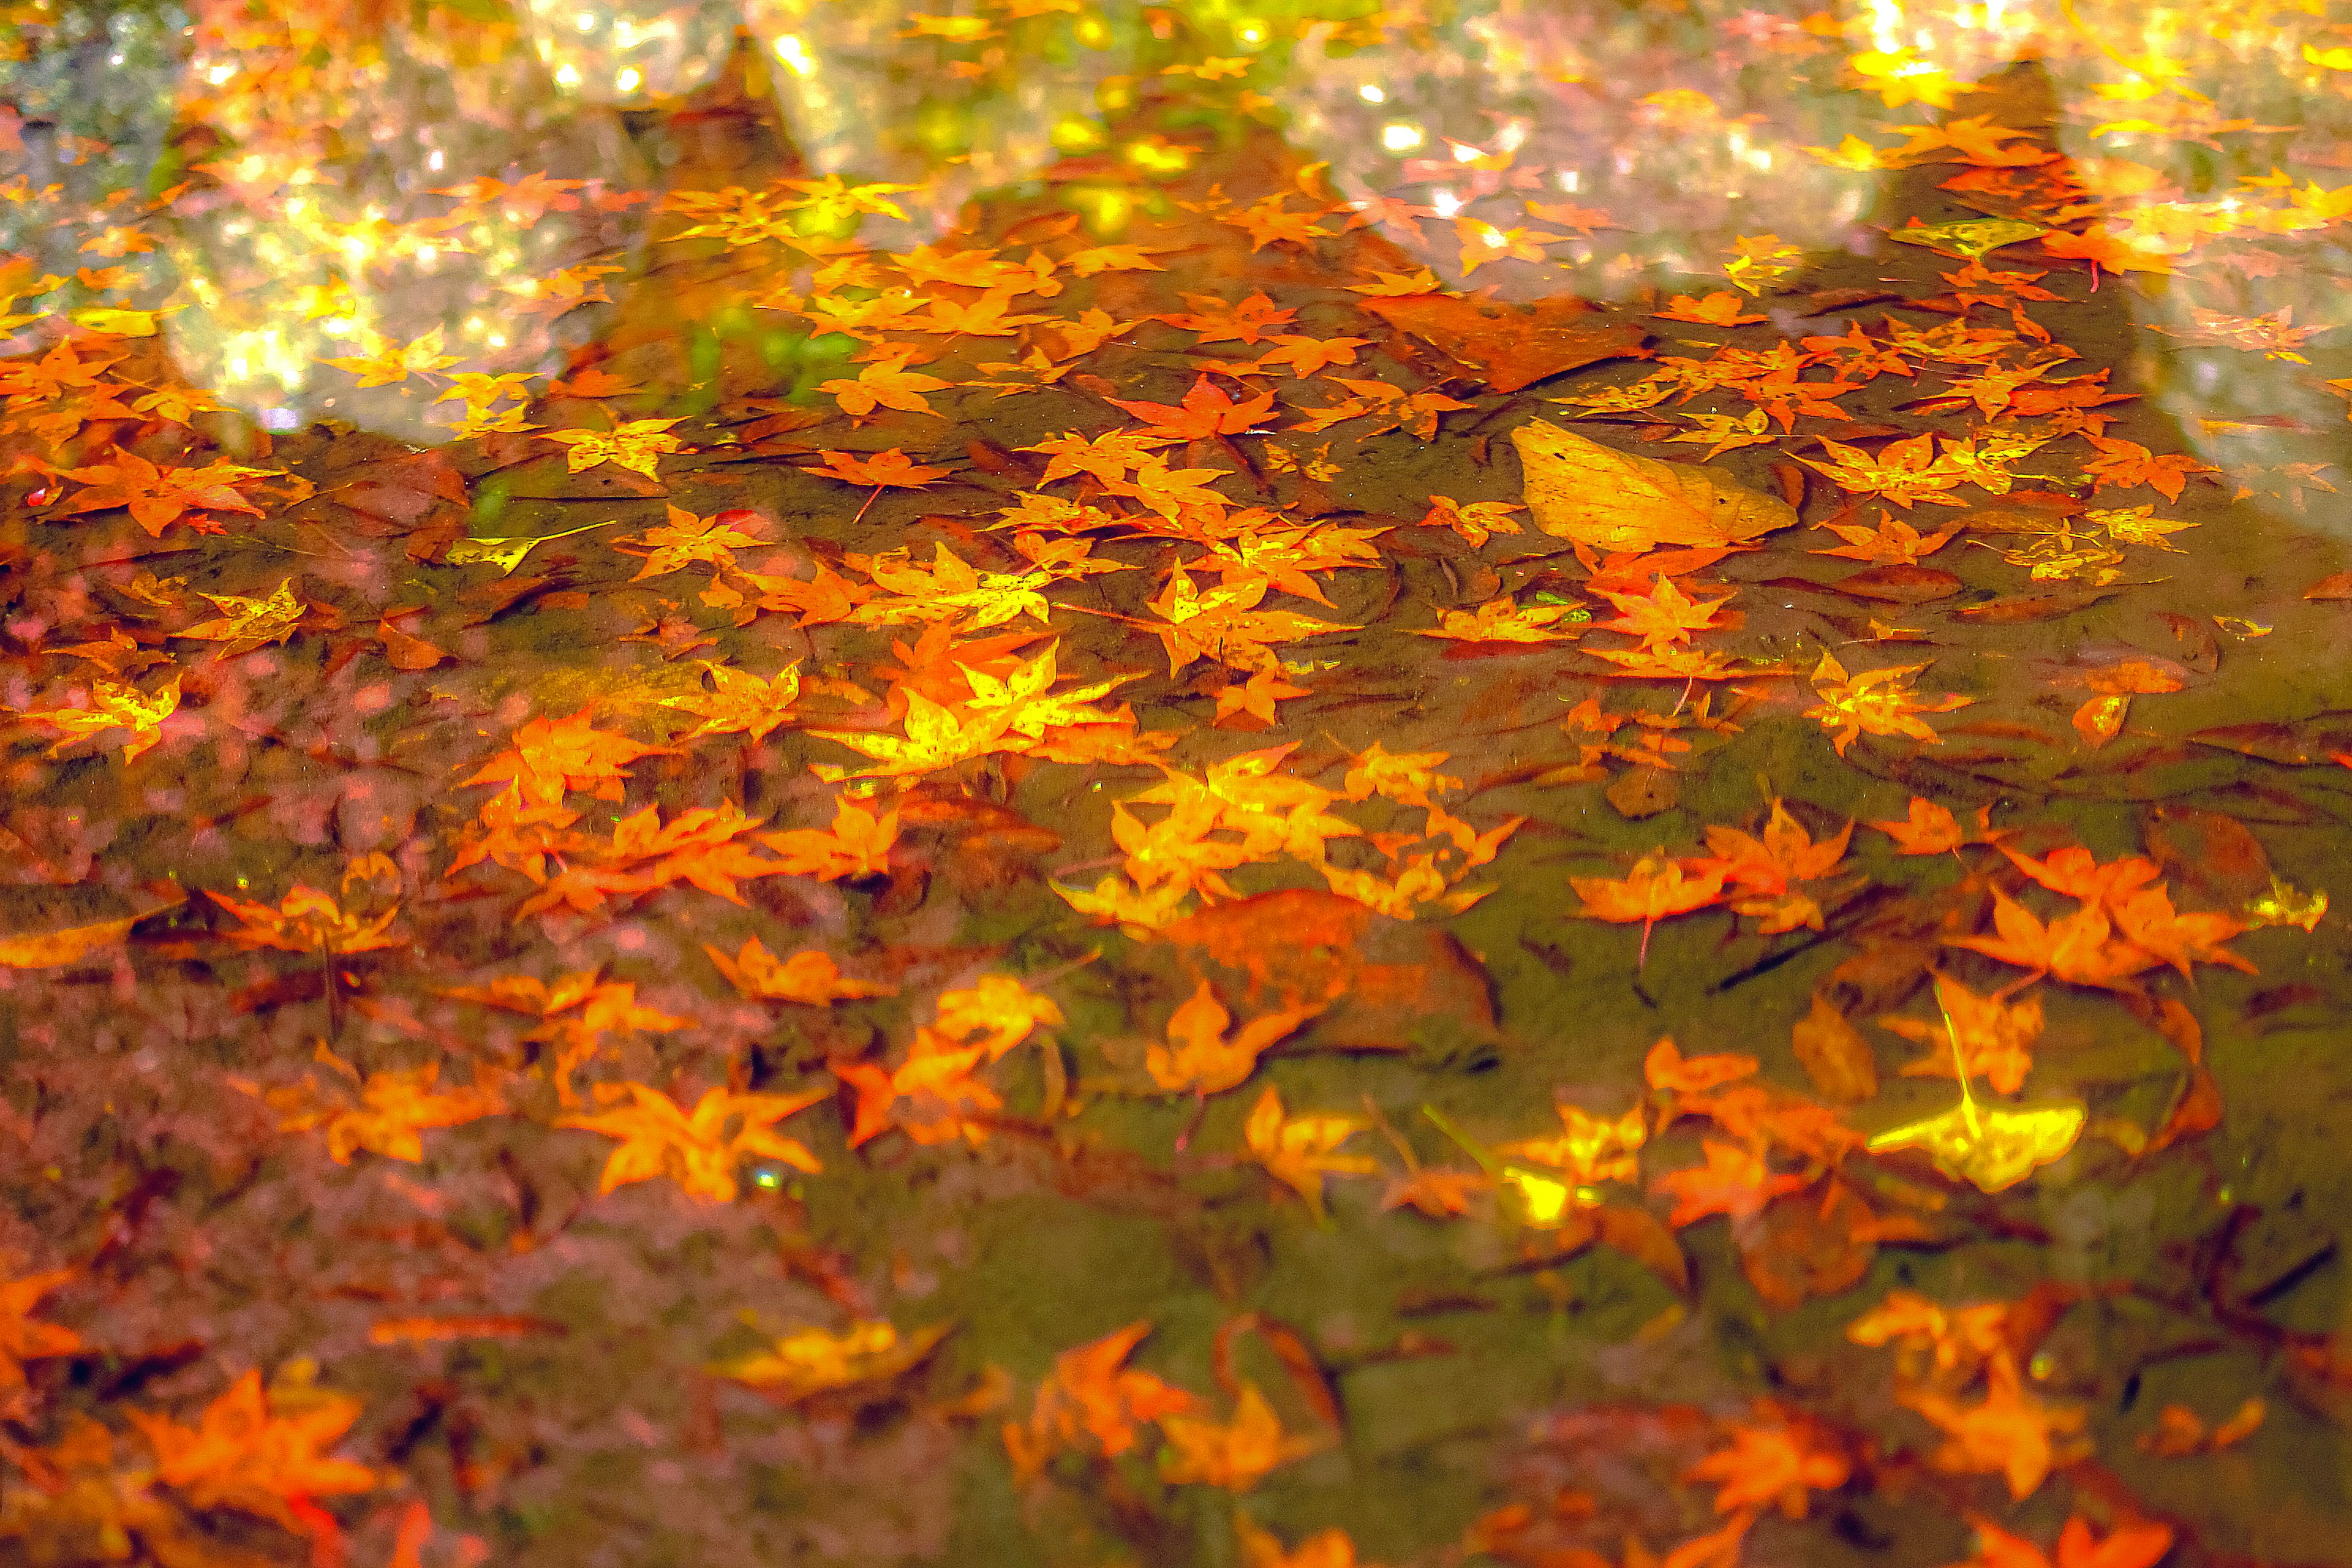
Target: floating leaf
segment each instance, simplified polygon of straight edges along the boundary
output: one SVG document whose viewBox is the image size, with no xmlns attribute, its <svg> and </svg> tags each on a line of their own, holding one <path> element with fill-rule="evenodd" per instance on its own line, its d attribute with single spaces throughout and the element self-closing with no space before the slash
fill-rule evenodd
<svg viewBox="0 0 2352 1568">
<path fill-rule="evenodd" d="M 1542 531 L 1602 550 L 1644 552 L 1662 544 L 1708 547 L 1744 542 L 1798 522 L 1789 503 L 1748 488 L 1721 470 L 1632 456 L 1537 419 L 1511 432 L 1526 474 L 1526 501 Z"/>
</svg>

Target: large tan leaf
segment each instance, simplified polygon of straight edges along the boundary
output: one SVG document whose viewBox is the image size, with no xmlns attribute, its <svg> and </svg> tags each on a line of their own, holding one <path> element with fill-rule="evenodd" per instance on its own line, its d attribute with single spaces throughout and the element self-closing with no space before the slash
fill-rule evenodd
<svg viewBox="0 0 2352 1568">
<path fill-rule="evenodd" d="M 10 937 L 0 937 L 0 967 L 31 969 L 59 967 L 78 963 L 96 952 L 125 942 L 132 927 L 141 921 L 185 901 L 183 893 L 141 914 L 81 927 Z"/>
<path fill-rule="evenodd" d="M 1511 432 L 1525 471 L 1525 498 L 1541 531 L 1609 552 L 1643 552 L 1660 545 L 1714 546 L 1742 542 L 1797 523 L 1796 513 L 1786 502 L 1748 488 L 1719 469 L 1626 455 L 1548 422 L 1536 419 Z"/>
</svg>

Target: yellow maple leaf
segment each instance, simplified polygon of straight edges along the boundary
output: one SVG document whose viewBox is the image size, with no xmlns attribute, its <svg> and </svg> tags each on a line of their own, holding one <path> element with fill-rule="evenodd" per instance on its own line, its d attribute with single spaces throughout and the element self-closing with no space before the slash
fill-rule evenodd
<svg viewBox="0 0 2352 1568">
<path fill-rule="evenodd" d="M 705 944 L 705 952 L 740 994 L 750 999 L 783 1001 L 822 1006 L 837 1001 L 896 994 L 895 985 L 845 978 L 830 955 L 819 950 L 803 951 L 780 961 L 756 937 L 748 939 L 733 959 L 713 945 Z"/>
<path fill-rule="evenodd" d="M 952 1322 L 940 1322 L 902 1336 L 887 1320 L 859 1321 L 839 1334 L 814 1328 L 777 1339 L 768 1348 L 715 1364 L 711 1372 L 789 1403 L 845 1388 L 887 1380 L 915 1366 L 952 1331 Z"/>
<path fill-rule="evenodd" d="M 1839 756 L 1863 732 L 1886 736 L 1906 736 L 1936 745 L 1941 738 L 1916 715 L 1948 711 L 1969 705 L 1975 700 L 1957 693 L 1925 701 L 1916 696 L 1915 677 L 1928 667 L 1926 663 L 1865 671 L 1850 677 L 1834 656 L 1825 651 L 1810 679 L 1820 702 L 1803 716 L 1819 720 L 1826 730 L 1834 731 L 1833 745 Z"/>
<path fill-rule="evenodd" d="M 720 1087 L 706 1090 L 689 1113 L 668 1096 L 636 1082 L 622 1085 L 635 1103 L 601 1113 L 559 1119 L 557 1126 L 594 1131 L 624 1141 L 607 1160 L 598 1188 L 604 1194 L 625 1184 L 668 1174 L 692 1196 L 722 1203 L 733 1201 L 739 1191 L 737 1170 L 742 1160 L 757 1157 L 774 1160 L 811 1174 L 822 1170 L 821 1163 L 800 1142 L 773 1131 L 773 1124 L 830 1096 L 823 1087 L 796 1096 L 738 1093 Z"/>
<path fill-rule="evenodd" d="M 408 344 L 396 346 L 379 337 L 374 338 L 366 352 L 361 355 L 326 359 L 322 363 L 354 373 L 362 390 L 403 382 L 412 374 L 429 374 L 459 362 L 457 356 L 443 355 L 444 331 L 437 326 Z"/>
<path fill-rule="evenodd" d="M 1318 1436 L 1285 1433 L 1276 1413 L 1254 1384 L 1244 1382 L 1237 1398 L 1234 1418 L 1229 1424 L 1183 1414 L 1162 1415 L 1160 1424 L 1167 1443 L 1159 1461 L 1162 1479 L 1172 1485 L 1195 1484 L 1214 1486 L 1238 1493 L 1249 1490 L 1276 1468 L 1318 1451 L 1327 1441 Z"/>
<path fill-rule="evenodd" d="M 704 722 L 679 739 L 689 741 L 719 733 L 744 733 L 756 742 L 792 720 L 800 688 L 798 661 L 794 661 L 770 680 L 715 661 L 700 661 L 713 689 L 662 700 L 661 706 L 685 710 L 700 717 Z"/>
<path fill-rule="evenodd" d="M 1376 1162 L 1367 1156 L 1338 1154 L 1339 1147 L 1369 1125 L 1360 1118 L 1323 1114 L 1286 1116 L 1278 1088 L 1267 1086 L 1244 1122 L 1244 1142 L 1252 1158 L 1276 1179 L 1298 1192 L 1319 1220 L 1323 1213 L 1323 1178 L 1328 1174 L 1370 1174 L 1377 1170 Z"/>
<path fill-rule="evenodd" d="M 245 652 L 269 643 L 284 643 L 296 632 L 306 607 L 293 593 L 289 576 L 267 598 L 203 594 L 221 613 L 218 616 L 172 634 L 174 637 L 215 641 L 223 645 L 221 657 Z"/>
<path fill-rule="evenodd" d="M 684 450 L 683 441 L 668 433 L 669 427 L 682 421 L 678 418 L 626 420 L 609 431 L 571 430 L 541 432 L 540 438 L 566 445 L 568 470 L 574 474 L 608 461 L 656 479 L 658 455 Z"/>
<path fill-rule="evenodd" d="M 175 671 L 151 694 L 127 682 L 101 679 L 92 681 L 86 708 L 17 710 L 17 717 L 44 723 L 64 733 L 47 751 L 53 758 L 76 741 L 113 729 L 131 731 L 120 752 L 125 764 L 158 744 L 162 723 L 177 710 L 181 697 L 182 672 Z"/>
</svg>

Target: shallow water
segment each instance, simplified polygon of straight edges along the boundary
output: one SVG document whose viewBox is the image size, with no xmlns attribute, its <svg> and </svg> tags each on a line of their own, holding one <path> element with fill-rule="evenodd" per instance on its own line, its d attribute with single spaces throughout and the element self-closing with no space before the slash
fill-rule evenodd
<svg viewBox="0 0 2352 1568">
<path fill-rule="evenodd" d="M 515 7 L 11 7 L 0 21 L 6 567 L 0 938 L 0 1559 L 37 1563 L 1423 1565 L 2319 1563 L 2343 1556 L 2347 946 L 2337 913 L 2352 764 L 2341 285 L 2348 30 L 2322 7 L 1443 5 Z"/>
</svg>

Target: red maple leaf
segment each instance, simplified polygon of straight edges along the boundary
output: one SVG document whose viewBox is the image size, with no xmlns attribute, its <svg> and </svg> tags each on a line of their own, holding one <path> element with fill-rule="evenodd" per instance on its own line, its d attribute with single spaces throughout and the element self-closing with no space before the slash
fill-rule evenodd
<svg viewBox="0 0 2352 1568">
<path fill-rule="evenodd" d="M 1148 401 L 1106 400 L 1147 423 L 1146 434 L 1186 440 L 1244 433 L 1271 412 L 1274 401 L 1271 392 L 1238 404 L 1213 384 L 1205 374 L 1199 376 L 1179 406 Z"/>
<path fill-rule="evenodd" d="M 235 511 L 256 516 L 266 515 L 235 489 L 236 482 L 258 477 L 259 471 L 218 459 L 203 468 L 161 467 L 127 450 L 118 451 L 112 463 L 68 470 L 69 477 L 88 487 L 60 514 L 71 516 L 123 507 L 152 538 L 174 521 L 184 520 L 200 531 L 219 532 L 223 531 L 202 512 L 208 510 Z"/>
</svg>

